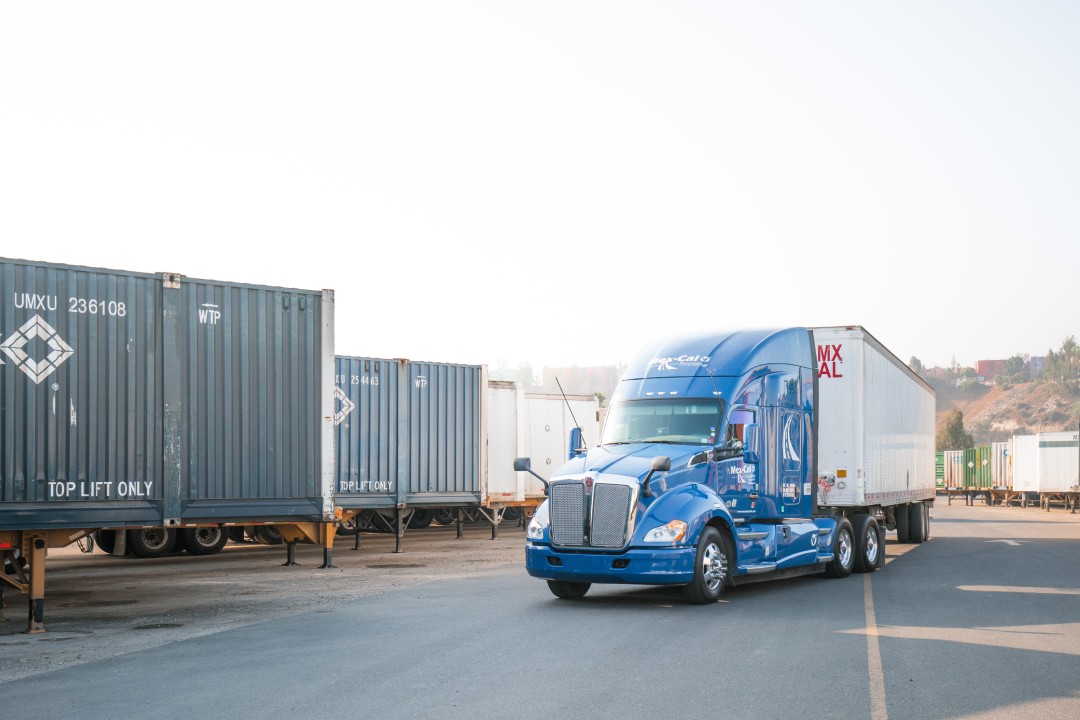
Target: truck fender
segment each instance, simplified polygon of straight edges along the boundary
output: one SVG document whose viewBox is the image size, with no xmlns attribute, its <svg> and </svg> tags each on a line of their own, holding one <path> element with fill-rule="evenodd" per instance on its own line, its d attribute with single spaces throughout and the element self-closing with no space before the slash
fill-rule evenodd
<svg viewBox="0 0 1080 720">
<path fill-rule="evenodd" d="M 687 531 L 680 544 L 696 544 L 705 528 L 710 525 L 717 526 L 726 531 L 730 538 L 734 538 L 734 523 L 726 504 L 707 486 L 695 483 L 689 483 L 666 492 L 650 505 L 647 513 L 635 532 L 636 540 L 642 540 L 647 532 L 654 528 L 675 520 L 682 520 L 688 524 Z"/>
</svg>

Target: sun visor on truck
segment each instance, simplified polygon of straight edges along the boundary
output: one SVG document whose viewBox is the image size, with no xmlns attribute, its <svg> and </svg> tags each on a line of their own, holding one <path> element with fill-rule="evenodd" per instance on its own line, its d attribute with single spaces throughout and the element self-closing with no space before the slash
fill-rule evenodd
<svg viewBox="0 0 1080 720">
<path fill-rule="evenodd" d="M 704 377 L 740 376 L 749 368 L 765 365 L 780 364 L 811 367 L 813 358 L 806 328 L 786 328 L 788 329 L 723 331 L 702 335 L 664 339 L 650 343 L 640 350 L 623 375 L 623 380 L 642 379 L 664 379 Z"/>
</svg>

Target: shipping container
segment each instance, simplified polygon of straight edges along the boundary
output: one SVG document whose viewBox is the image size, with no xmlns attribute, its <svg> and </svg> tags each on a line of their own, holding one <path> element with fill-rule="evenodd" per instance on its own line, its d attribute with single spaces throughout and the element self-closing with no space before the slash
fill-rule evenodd
<svg viewBox="0 0 1080 720">
<path fill-rule="evenodd" d="M 935 484 L 937 492 L 943 492 L 945 488 L 944 452 L 935 452 Z"/>
<path fill-rule="evenodd" d="M 1012 490 L 1012 464 L 1011 441 L 992 443 L 991 449 L 992 455 L 992 487 L 996 490 Z"/>
<path fill-rule="evenodd" d="M 335 516 L 333 499 L 334 293 L 195 279 L 172 273 L 148 274 L 0 258 L 0 554 L 6 564 L 27 563 L 28 574 L 10 582 L 30 598 L 29 632 L 42 631 L 46 548 L 68 545 L 99 528 L 127 529 L 137 539 L 150 532 L 161 543 L 144 550 L 167 553 L 180 533 L 193 553 L 217 550 L 227 539 L 225 524 L 288 523 L 295 537 L 321 541 L 329 553 Z M 130 533 L 111 531 L 113 537 L 124 538 Z"/>
<path fill-rule="evenodd" d="M 321 520 L 333 517 L 332 428 L 324 419 L 333 403 L 333 293 L 190 279 L 176 274 L 145 274 L 2 259 L 0 268 L 0 530 L 179 525 L 206 522 L 291 519 Z"/>
<path fill-rule="evenodd" d="M 947 489 L 962 489 L 964 486 L 964 474 L 965 470 L 964 461 L 964 451 L 944 451 L 943 456 L 945 481 Z"/>
<path fill-rule="evenodd" d="M 486 443 L 486 367 L 482 366 L 357 357 L 337 357 L 337 428 L 336 505 L 344 510 L 390 510 L 429 507 L 480 506 L 488 456 L 483 450 Z"/>
</svg>

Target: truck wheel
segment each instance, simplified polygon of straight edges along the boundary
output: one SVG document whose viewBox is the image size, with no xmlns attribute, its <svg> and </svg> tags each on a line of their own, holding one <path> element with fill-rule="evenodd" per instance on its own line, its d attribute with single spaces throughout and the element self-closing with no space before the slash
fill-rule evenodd
<svg viewBox="0 0 1080 720">
<path fill-rule="evenodd" d="M 99 548 L 106 554 L 111 554 L 115 548 L 116 530 L 98 530 L 94 533 L 95 539 L 95 545 Z"/>
<path fill-rule="evenodd" d="M 859 514 L 852 517 L 852 524 L 856 553 L 853 570 L 857 572 L 871 572 L 876 571 L 879 553 L 882 549 L 879 541 L 878 524 L 875 518 L 868 514 Z"/>
<path fill-rule="evenodd" d="M 423 529 L 429 527 L 433 521 L 433 514 L 430 510 L 420 509 L 416 509 L 413 513 L 407 525 L 409 529 Z"/>
<path fill-rule="evenodd" d="M 176 531 L 170 528 L 153 527 L 130 530 L 128 536 L 128 545 L 136 556 L 144 558 L 152 558 L 161 557 L 171 552 L 176 543 Z"/>
<path fill-rule="evenodd" d="M 855 542 L 851 523 L 845 518 L 840 518 L 833 532 L 833 560 L 826 566 L 826 573 L 829 577 L 838 578 L 847 577 L 852 571 L 855 560 Z"/>
<path fill-rule="evenodd" d="M 898 543 L 910 543 L 910 538 L 909 522 L 910 508 L 908 504 L 901 504 L 894 508 L 896 530 Z"/>
<path fill-rule="evenodd" d="M 698 542 L 695 560 L 693 580 L 682 589 L 689 602 L 701 605 L 715 603 L 721 596 L 730 577 L 731 557 L 726 539 L 722 533 L 713 527 L 706 527 Z"/>
<path fill-rule="evenodd" d="M 254 526 L 252 536 L 260 543 L 270 545 L 277 545 L 285 543 L 284 538 L 281 533 L 276 527 L 268 525 Z"/>
<path fill-rule="evenodd" d="M 590 583 L 548 580 L 547 583 L 549 588 L 554 595 L 561 599 L 575 600 L 583 598 L 591 587 Z"/>
<path fill-rule="evenodd" d="M 211 555 L 220 552 L 230 539 L 229 534 L 224 528 L 214 526 L 209 527 L 185 528 L 182 533 L 182 542 L 189 552 L 194 555 Z"/>
<path fill-rule="evenodd" d="M 454 514 L 450 510 L 444 509 L 438 509 L 434 511 L 433 518 L 434 523 L 438 525 L 443 526 L 454 524 L 456 521 Z"/>
<path fill-rule="evenodd" d="M 928 539 L 927 514 L 924 503 L 911 503 L 910 508 L 909 519 L 911 542 L 917 544 L 921 543 Z"/>
</svg>

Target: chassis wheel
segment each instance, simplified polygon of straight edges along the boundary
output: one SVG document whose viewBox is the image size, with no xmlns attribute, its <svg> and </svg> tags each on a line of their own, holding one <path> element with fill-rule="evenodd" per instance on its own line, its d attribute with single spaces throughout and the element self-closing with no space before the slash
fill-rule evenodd
<svg viewBox="0 0 1080 720">
<path fill-rule="evenodd" d="M 133 553 L 139 557 L 146 558 L 162 557 L 172 551 L 176 543 L 176 531 L 170 528 L 153 527 L 130 530 L 128 536 L 128 543 Z"/>
<path fill-rule="evenodd" d="M 909 518 L 910 542 L 918 544 L 923 542 L 929 538 L 929 530 L 928 511 L 927 506 L 923 503 L 912 503 L 910 506 Z"/>
<path fill-rule="evenodd" d="M 186 528 L 182 531 L 181 538 L 184 545 L 192 555 L 211 555 L 221 551 L 230 539 L 229 533 L 223 527 L 208 527 Z"/>
<path fill-rule="evenodd" d="M 116 530 L 97 530 L 94 534 L 95 542 L 96 546 L 102 550 L 106 554 L 111 554 L 115 548 Z"/>
<path fill-rule="evenodd" d="M 416 509 L 413 513 L 408 523 L 407 527 L 411 529 L 421 529 L 429 527 L 433 521 L 433 515 L 432 511 L 424 509 Z"/>
<path fill-rule="evenodd" d="M 550 590 L 555 596 L 561 599 L 575 600 L 583 598 L 591 587 L 590 583 L 548 580 L 547 583 Z"/>
<path fill-rule="evenodd" d="M 882 551 L 878 529 L 878 524 L 875 518 L 868 514 L 859 514 L 852 517 L 853 536 L 855 541 L 855 558 L 853 570 L 857 572 L 871 572 L 876 571 L 879 555 Z"/>
<path fill-rule="evenodd" d="M 898 543 L 910 543 L 909 517 L 910 512 L 908 504 L 902 504 L 894 508 L 896 530 Z"/>
<path fill-rule="evenodd" d="M 682 588 L 687 600 L 694 604 L 714 604 L 721 596 L 730 578 L 731 567 L 729 546 L 725 536 L 714 527 L 706 527 L 699 539 L 695 557 L 694 574 L 692 582 Z"/>
<path fill-rule="evenodd" d="M 845 518 L 840 518 L 833 532 L 833 560 L 826 566 L 826 574 L 830 577 L 838 578 L 847 577 L 852 571 L 855 560 L 855 548 L 854 533 L 850 522 Z"/>
</svg>

